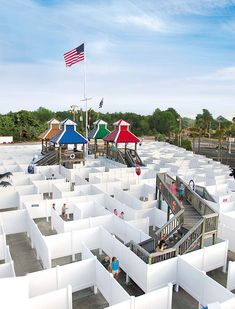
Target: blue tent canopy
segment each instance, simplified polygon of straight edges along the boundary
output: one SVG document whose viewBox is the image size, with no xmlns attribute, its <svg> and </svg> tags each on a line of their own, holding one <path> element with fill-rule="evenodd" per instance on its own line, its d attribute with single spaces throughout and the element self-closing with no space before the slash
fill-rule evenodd
<svg viewBox="0 0 235 309">
<path fill-rule="evenodd" d="M 71 119 L 66 119 L 61 123 L 62 125 L 62 130 L 50 139 L 50 142 L 61 145 L 62 144 L 87 144 L 87 140 L 86 139 L 83 135 L 76 131 L 76 123 L 70 120 Z"/>
</svg>

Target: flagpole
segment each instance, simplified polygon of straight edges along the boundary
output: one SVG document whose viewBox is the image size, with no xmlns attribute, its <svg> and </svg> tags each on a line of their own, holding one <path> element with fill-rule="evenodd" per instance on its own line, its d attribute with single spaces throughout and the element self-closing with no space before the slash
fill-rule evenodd
<svg viewBox="0 0 235 309">
<path fill-rule="evenodd" d="M 85 136 L 88 141 L 88 127 L 87 129 L 88 123 L 88 106 L 87 102 L 86 87 L 86 58 L 85 45 L 85 41 L 84 44 L 84 92 L 85 108 Z M 86 144 L 86 158 L 88 155 L 88 144 Z"/>
<path fill-rule="evenodd" d="M 86 86 L 87 82 L 86 77 L 86 60 L 85 45 L 85 41 L 84 44 L 84 98 L 80 101 L 85 101 L 85 136 L 88 141 L 88 102 L 86 101 L 93 99 L 91 98 L 87 98 L 87 91 Z M 86 158 L 88 155 L 88 144 L 86 144 Z"/>
</svg>

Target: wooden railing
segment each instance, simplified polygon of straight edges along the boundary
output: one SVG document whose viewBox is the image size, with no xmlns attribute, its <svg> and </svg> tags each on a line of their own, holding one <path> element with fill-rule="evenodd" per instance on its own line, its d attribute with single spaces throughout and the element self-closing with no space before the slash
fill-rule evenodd
<svg viewBox="0 0 235 309">
<path fill-rule="evenodd" d="M 218 214 L 214 212 L 212 208 L 188 185 L 184 181 L 178 177 L 176 177 L 176 186 L 178 187 L 182 182 L 185 187 L 185 197 L 191 205 L 201 216 L 196 224 L 175 244 L 173 248 L 166 249 L 162 252 L 153 252 L 156 246 L 156 245 L 163 235 L 166 235 L 168 239 L 175 232 L 180 228 L 184 221 L 184 208 L 177 198 L 169 191 L 169 185 L 175 180 L 165 173 L 156 175 L 156 187 L 169 206 L 173 214 L 175 214 L 173 218 L 172 218 L 156 232 L 156 239 L 152 238 L 138 245 L 132 242 L 131 249 L 144 261 L 149 264 L 155 263 L 175 256 L 184 254 L 194 249 L 203 247 L 204 243 L 204 238 L 207 236 L 214 236 L 217 234 L 218 224 Z M 149 253 L 146 248 L 151 249 Z M 175 202 L 173 208 L 173 201 Z"/>
<path fill-rule="evenodd" d="M 89 144 L 89 153 L 94 154 L 96 153 L 94 152 L 104 155 L 106 151 L 106 149 L 104 145 L 96 145 L 96 146 L 93 144 Z"/>
<path fill-rule="evenodd" d="M 213 209 L 209 206 L 207 202 L 204 200 L 197 194 L 192 189 L 189 185 L 185 183 L 182 179 L 177 176 L 176 179 L 176 184 L 178 188 L 179 186 L 182 182 L 185 188 L 185 197 L 198 213 L 202 216 L 215 213 Z"/>
<path fill-rule="evenodd" d="M 195 246 L 199 245 L 200 248 L 201 244 L 198 243 L 200 242 L 203 237 L 204 230 L 203 232 L 204 227 L 203 227 L 205 220 L 204 218 L 200 218 L 202 219 L 195 225 L 191 228 L 189 232 L 184 235 L 184 236 L 174 247 L 176 250 L 176 255 L 181 255 L 186 253 L 192 249 Z"/>
<path fill-rule="evenodd" d="M 137 244 L 133 241 L 131 241 L 130 244 L 130 249 L 141 259 L 146 263 L 147 263 L 148 265 L 149 261 L 150 252 L 149 252 L 138 244 Z M 155 243 L 153 239 L 150 239 L 151 244 L 152 242 L 151 247 L 152 245 L 154 249 L 155 247 Z"/>
<path fill-rule="evenodd" d="M 93 144 L 89 144 L 88 147 L 88 151 L 93 154 L 94 154 L 95 150 L 95 145 Z"/>
<path fill-rule="evenodd" d="M 205 220 L 205 231 L 204 229 L 205 234 L 216 232 L 218 228 L 218 221 L 219 217 L 217 213 L 212 213 L 214 214 L 211 214 L 204 216 Z"/>
<path fill-rule="evenodd" d="M 159 252 L 149 252 L 139 245 L 131 241 L 130 243 L 130 247 L 133 252 L 146 263 L 148 264 L 152 264 L 163 261 L 176 256 L 176 249 L 174 248 L 169 248 Z M 155 251 L 155 243 L 153 239 L 148 240 L 154 242 L 154 250 L 152 251 Z"/>
<path fill-rule="evenodd" d="M 137 163 L 140 166 L 144 166 L 144 165 L 138 154 L 135 149 L 126 148 L 126 157 L 128 157 L 128 159 L 129 159 L 132 166 L 136 166 Z M 125 148 L 124 151 L 125 153 Z"/>
<path fill-rule="evenodd" d="M 193 226 L 176 244 L 173 248 L 168 248 L 161 252 L 155 252 L 153 253 L 149 252 L 139 244 L 139 245 L 131 241 L 131 250 L 137 254 L 142 260 L 149 264 L 157 263 L 158 262 L 171 258 L 175 256 L 184 254 L 196 248 L 201 248 L 204 241 L 204 238 L 207 233 L 211 234 L 211 232 L 216 233 L 217 229 L 217 225 L 215 225 L 214 217 L 218 220 L 217 214 L 211 214 L 213 215 L 208 215 L 201 218 L 198 223 Z M 155 248 L 158 240 L 151 239 L 148 241 L 152 242 L 151 249 Z"/>
<path fill-rule="evenodd" d="M 135 150 L 134 149 L 124 148 L 120 148 L 113 150 L 112 151 L 112 147 L 109 147 L 108 149 L 107 156 L 108 158 L 119 162 L 130 167 L 135 167 L 136 165 L 136 161 L 137 159 L 137 164 L 141 166 L 145 166 Z"/>
<path fill-rule="evenodd" d="M 84 160 L 84 153 L 82 151 L 78 151 L 68 150 L 66 151 L 61 153 L 61 161 L 80 161 Z"/>
<path fill-rule="evenodd" d="M 176 177 L 176 182 L 178 186 L 181 183 L 183 183 L 185 187 L 185 197 L 199 214 L 204 218 L 203 240 L 204 242 L 204 237 L 207 235 L 212 234 L 210 235 L 215 235 L 217 234 L 218 224 L 218 213 L 214 212 L 214 211 L 208 204 L 206 200 L 205 200 L 200 196 L 187 184 L 181 179 L 178 177 Z"/>
<path fill-rule="evenodd" d="M 109 159 L 117 161 L 125 165 L 126 165 L 125 159 L 124 159 L 120 150 L 116 149 L 114 150 L 116 151 L 112 151 L 112 149 L 113 148 L 109 147 L 108 152 L 108 157 Z"/>
<path fill-rule="evenodd" d="M 166 260 L 172 258 L 176 256 L 176 252 L 175 248 L 168 248 L 161 252 L 156 252 L 149 255 L 148 260 L 148 264 L 152 264 Z"/>
<path fill-rule="evenodd" d="M 156 241 L 159 241 L 162 237 L 163 235 L 167 235 L 167 239 L 168 238 L 173 234 L 182 226 L 184 219 L 184 211 L 182 208 L 176 215 L 167 222 L 155 233 Z"/>
<path fill-rule="evenodd" d="M 169 187 L 170 184 L 175 180 L 168 175 L 164 173 L 162 174 L 157 174 L 156 179 L 156 184 L 157 188 L 162 195 L 164 199 L 170 207 L 173 214 L 177 214 L 180 211 L 184 209 L 184 208 L 181 203 L 178 199 L 174 194 L 170 192 Z"/>
<path fill-rule="evenodd" d="M 213 203 L 217 202 L 215 200 L 207 190 L 206 188 L 202 186 L 196 185 L 195 188 L 195 192 L 204 199 L 208 201 L 215 202 Z"/>
<path fill-rule="evenodd" d="M 43 144 L 42 147 L 42 153 L 46 154 L 55 150 L 55 147 L 52 145 L 47 144 L 49 145 L 46 147 L 47 146 Z"/>
</svg>

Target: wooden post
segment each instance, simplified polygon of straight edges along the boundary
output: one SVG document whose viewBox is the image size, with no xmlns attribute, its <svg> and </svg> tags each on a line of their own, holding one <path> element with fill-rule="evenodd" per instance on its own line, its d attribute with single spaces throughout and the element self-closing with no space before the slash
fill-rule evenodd
<svg viewBox="0 0 235 309">
<path fill-rule="evenodd" d="M 156 187 L 155 200 L 157 200 L 158 196 L 158 190 L 159 192 L 157 185 Z"/>
<path fill-rule="evenodd" d="M 169 205 L 168 206 L 167 217 L 167 221 L 171 220 L 170 219 L 170 211 L 171 209 Z"/>
<path fill-rule="evenodd" d="M 61 145 L 59 145 L 59 164 L 61 164 Z"/>
<path fill-rule="evenodd" d="M 108 157 L 108 146 L 109 142 L 106 142 L 106 157 Z"/>
<path fill-rule="evenodd" d="M 161 211 L 162 201 L 162 194 L 160 190 L 159 191 L 159 196 L 158 207 Z"/>
<path fill-rule="evenodd" d="M 85 165 L 85 145 L 84 143 L 82 149 L 83 147 L 83 165 Z"/>
<path fill-rule="evenodd" d="M 204 218 L 202 229 L 202 234 L 201 241 L 200 245 L 202 245 L 199 247 L 203 248 L 204 246 L 204 238 L 205 230 L 206 218 Z"/>
<path fill-rule="evenodd" d="M 95 141 L 94 139 L 95 142 L 94 147 L 95 157 L 96 160 L 97 156 L 97 140 L 95 137 Z"/>
<path fill-rule="evenodd" d="M 119 144 L 115 143 L 116 151 L 116 162 L 117 160 L 118 156 L 118 152 L 117 145 Z"/>
</svg>

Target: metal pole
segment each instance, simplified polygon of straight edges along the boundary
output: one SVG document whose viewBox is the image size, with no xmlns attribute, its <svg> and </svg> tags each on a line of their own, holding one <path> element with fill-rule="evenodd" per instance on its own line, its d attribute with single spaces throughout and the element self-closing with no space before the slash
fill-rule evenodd
<svg viewBox="0 0 235 309">
<path fill-rule="evenodd" d="M 87 93 L 86 84 L 86 61 L 85 46 L 85 42 L 84 45 L 84 98 L 80 101 L 85 101 L 85 109 L 86 107 L 85 114 L 85 127 L 86 125 L 85 131 L 86 139 L 88 139 L 88 105 L 87 101 L 93 99 L 91 98 L 87 98 L 86 93 L 87 95 L 86 91 Z M 86 144 L 86 156 L 88 156 L 88 144 Z"/>
<path fill-rule="evenodd" d="M 181 135 L 182 123 L 181 122 L 182 120 L 180 116 L 178 119 L 177 117 L 177 121 L 179 121 L 179 127 L 178 142 L 178 146 L 182 147 L 181 146 Z"/>
<path fill-rule="evenodd" d="M 231 135 L 229 138 L 229 146 L 228 153 L 231 154 L 231 142 L 232 144 Z"/>
<path fill-rule="evenodd" d="M 180 148 L 181 146 L 181 133 L 182 128 L 182 124 L 181 120 L 182 122 L 181 116 L 179 121 L 180 127 Z"/>
<path fill-rule="evenodd" d="M 86 129 L 85 127 L 86 136 L 86 140 L 88 137 L 88 128 L 87 130 L 88 122 L 88 117 L 87 104 L 86 89 L 86 59 L 85 46 L 85 42 L 84 45 L 84 99 L 86 104 L 85 107 L 86 108 L 85 113 L 86 111 L 85 118 L 85 123 Z"/>
</svg>

